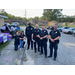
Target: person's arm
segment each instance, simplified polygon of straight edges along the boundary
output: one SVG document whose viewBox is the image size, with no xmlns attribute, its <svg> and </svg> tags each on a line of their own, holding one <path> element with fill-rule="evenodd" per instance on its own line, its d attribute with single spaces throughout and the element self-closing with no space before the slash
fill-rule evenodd
<svg viewBox="0 0 75 75">
<path fill-rule="evenodd" d="M 26 27 L 25 34 L 27 38 L 27 29 Z"/>
<path fill-rule="evenodd" d="M 54 39 L 51 38 L 51 31 L 49 35 L 50 36 L 48 36 L 51 41 L 54 42 Z"/>
<path fill-rule="evenodd" d="M 48 37 L 48 32 L 46 30 L 45 35 L 43 38 L 43 39 Z"/>
<path fill-rule="evenodd" d="M 54 39 L 55 41 L 59 39 L 60 37 L 60 31 L 57 32 L 57 35 L 59 36 Z"/>
<path fill-rule="evenodd" d="M 10 36 L 8 37 L 12 37 L 12 35 L 4 34 L 5 35 Z"/>
</svg>

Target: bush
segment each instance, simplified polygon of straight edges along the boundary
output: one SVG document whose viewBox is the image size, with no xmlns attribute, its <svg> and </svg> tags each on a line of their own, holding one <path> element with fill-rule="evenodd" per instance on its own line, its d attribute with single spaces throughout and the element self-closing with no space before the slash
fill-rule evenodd
<svg viewBox="0 0 75 75">
<path fill-rule="evenodd" d="M 67 28 L 68 25 L 66 21 L 65 25 Z"/>
</svg>

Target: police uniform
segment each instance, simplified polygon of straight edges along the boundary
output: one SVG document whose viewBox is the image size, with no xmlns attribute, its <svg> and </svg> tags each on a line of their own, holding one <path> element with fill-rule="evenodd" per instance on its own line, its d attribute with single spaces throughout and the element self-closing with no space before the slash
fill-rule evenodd
<svg viewBox="0 0 75 75">
<path fill-rule="evenodd" d="M 45 56 L 47 59 L 47 38 L 43 38 L 45 39 L 42 39 L 40 43 L 41 43 L 41 54 L 39 55 L 43 54 L 43 46 L 44 48 Z M 43 29 L 45 30 L 41 30 L 40 37 L 40 38 L 45 36 L 49 34 L 48 33 L 47 30 Z"/>
<path fill-rule="evenodd" d="M 32 26 L 28 26 L 27 28 L 26 26 L 26 31 L 25 32 L 27 39 L 28 48 L 29 50 L 30 43 L 31 41 L 31 47 L 33 50 L 33 42 L 31 38 L 32 33 L 34 29 Z"/>
<path fill-rule="evenodd" d="M 58 44 L 59 40 L 54 41 L 56 42 L 51 42 L 49 38 L 50 44 L 50 56 L 48 57 L 52 57 L 53 51 L 53 47 L 54 49 L 54 60 L 56 60 L 57 54 Z M 54 39 L 57 38 L 59 35 L 60 37 L 60 33 L 59 30 L 55 30 L 57 31 L 52 30 L 49 34 L 53 40 Z"/>
<path fill-rule="evenodd" d="M 34 44 L 34 48 L 36 53 L 36 42 L 38 45 L 38 51 L 41 51 L 39 50 L 40 46 L 40 39 L 36 36 L 40 34 L 41 30 L 39 29 L 34 29 L 33 34 L 33 40 L 35 41 Z"/>
</svg>

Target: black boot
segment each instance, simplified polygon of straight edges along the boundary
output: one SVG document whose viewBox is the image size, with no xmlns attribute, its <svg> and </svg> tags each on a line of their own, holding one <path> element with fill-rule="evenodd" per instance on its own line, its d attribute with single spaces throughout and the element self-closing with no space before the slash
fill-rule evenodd
<svg viewBox="0 0 75 75">
<path fill-rule="evenodd" d="M 42 53 L 38 54 L 40 55 L 44 54 Z"/>
<path fill-rule="evenodd" d="M 56 61 L 56 58 L 54 58 L 54 61 Z"/>
<path fill-rule="evenodd" d="M 47 58 L 47 56 L 44 57 Z"/>
<path fill-rule="evenodd" d="M 47 57 L 49 58 L 53 57 L 51 56 L 51 55 Z"/>
</svg>

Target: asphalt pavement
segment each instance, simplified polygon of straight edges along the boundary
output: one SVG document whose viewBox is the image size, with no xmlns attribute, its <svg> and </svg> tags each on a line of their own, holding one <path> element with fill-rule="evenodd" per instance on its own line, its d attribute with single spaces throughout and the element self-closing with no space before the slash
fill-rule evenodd
<svg viewBox="0 0 75 75">
<path fill-rule="evenodd" d="M 25 51 L 26 57 L 26 61 L 24 61 L 23 60 L 22 65 L 75 65 L 75 37 L 74 37 L 70 34 L 65 34 L 61 32 L 60 42 L 58 46 L 58 49 L 57 54 L 58 52 L 57 56 L 57 60 L 55 61 L 54 62 L 53 57 L 51 58 L 45 58 L 44 53 L 43 55 L 39 55 L 40 53 L 41 52 L 34 53 L 34 50 L 31 50 L 31 47 L 30 49 Z M 22 52 L 20 50 L 16 51 L 14 51 L 14 40 L 11 40 L 10 44 L 8 45 L 2 50 L 0 58 L 0 65 L 15 65 L 15 60 L 19 59 L 19 57 Z M 48 56 L 47 54 L 48 57 L 50 53 L 49 44 L 49 40 L 47 43 L 47 52 Z M 21 29 L 25 31 L 25 27 L 21 27 Z M 47 31 L 50 32 L 50 30 Z"/>
<path fill-rule="evenodd" d="M 26 55 L 27 61 L 23 61 L 23 65 L 75 65 L 75 37 L 74 37 L 70 34 L 65 34 L 61 32 L 60 42 L 58 46 L 58 49 L 57 54 L 58 52 L 57 56 L 57 60 L 55 61 L 54 62 L 53 57 L 51 58 L 45 58 L 44 53 L 43 55 L 39 55 L 40 53 L 41 52 L 34 53 L 34 50 L 29 49 L 31 50 L 26 50 Z M 47 43 L 47 49 L 48 57 L 50 53 L 49 44 L 49 40 Z M 25 27 L 21 27 L 22 30 L 25 30 Z M 47 31 L 50 32 L 50 30 Z"/>
</svg>

